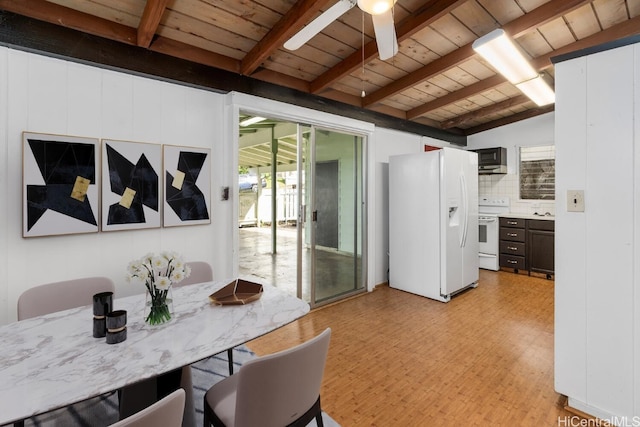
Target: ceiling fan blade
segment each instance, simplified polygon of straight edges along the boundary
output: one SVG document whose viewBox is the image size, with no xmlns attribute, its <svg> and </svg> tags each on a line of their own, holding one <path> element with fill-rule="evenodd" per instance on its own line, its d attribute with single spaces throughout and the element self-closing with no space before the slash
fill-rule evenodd
<svg viewBox="0 0 640 427">
<path fill-rule="evenodd" d="M 398 46 L 392 10 L 388 10 L 388 11 L 378 15 L 372 15 L 373 22 L 380 60 L 385 60 L 394 56 L 398 51 Z"/>
<path fill-rule="evenodd" d="M 320 32 L 331 23 L 355 6 L 357 0 L 339 0 L 339 1 L 303 28 L 286 42 L 285 42 L 284 47 L 289 50 L 295 50 L 299 48 Z"/>
</svg>

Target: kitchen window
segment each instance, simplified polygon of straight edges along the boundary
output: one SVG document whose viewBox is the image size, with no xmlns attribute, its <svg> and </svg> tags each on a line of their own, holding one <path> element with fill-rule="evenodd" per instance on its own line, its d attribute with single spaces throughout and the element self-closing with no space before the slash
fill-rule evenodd
<svg viewBox="0 0 640 427">
<path fill-rule="evenodd" d="M 519 155 L 519 177 L 520 199 L 529 200 L 555 200 L 555 145 L 544 146 L 520 147 Z"/>
</svg>

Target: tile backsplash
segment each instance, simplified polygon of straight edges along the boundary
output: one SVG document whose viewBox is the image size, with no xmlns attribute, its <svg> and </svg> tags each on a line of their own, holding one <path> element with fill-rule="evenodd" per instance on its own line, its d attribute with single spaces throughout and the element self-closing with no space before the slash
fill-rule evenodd
<svg viewBox="0 0 640 427">
<path fill-rule="evenodd" d="M 478 188 L 480 197 L 485 196 L 508 196 L 510 199 L 510 211 L 513 213 L 530 214 L 536 213 L 543 214 L 548 212 L 555 217 L 555 201 L 519 200 L 519 176 L 514 174 L 498 175 L 479 175 Z"/>
</svg>

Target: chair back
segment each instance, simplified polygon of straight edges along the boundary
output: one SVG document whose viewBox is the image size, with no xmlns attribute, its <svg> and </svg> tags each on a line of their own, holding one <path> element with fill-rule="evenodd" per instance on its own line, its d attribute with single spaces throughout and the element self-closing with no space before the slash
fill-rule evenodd
<svg viewBox="0 0 640 427">
<path fill-rule="evenodd" d="M 313 406 L 319 396 L 330 339 L 331 329 L 327 328 L 324 332 L 312 339 L 295 347 L 246 362 L 237 373 L 238 379 L 234 427 L 268 427 L 289 425 Z"/>
<path fill-rule="evenodd" d="M 211 265 L 209 263 L 202 261 L 194 261 L 187 263 L 191 270 L 190 276 L 186 278 L 182 281 L 178 283 L 174 284 L 174 286 L 181 286 L 188 285 L 205 282 L 209 282 L 213 280 L 213 273 Z"/>
<path fill-rule="evenodd" d="M 84 278 L 46 284 L 34 287 L 23 292 L 18 299 L 17 308 L 17 312 L 18 320 L 22 320 L 59 311 L 83 306 L 92 304 L 92 298 L 94 294 L 102 292 L 115 292 L 115 286 L 112 280 L 106 277 L 88 277 Z"/>
<path fill-rule="evenodd" d="M 185 391 L 180 388 L 148 407 L 136 413 L 113 424 L 112 427 L 156 427 L 160 426 L 165 427 L 181 427 L 185 403 Z"/>
</svg>

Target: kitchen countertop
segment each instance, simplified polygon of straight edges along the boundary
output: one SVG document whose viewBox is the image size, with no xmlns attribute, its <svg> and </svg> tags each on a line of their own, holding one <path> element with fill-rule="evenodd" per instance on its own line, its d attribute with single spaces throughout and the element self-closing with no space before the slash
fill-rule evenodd
<svg viewBox="0 0 640 427">
<path fill-rule="evenodd" d="M 501 214 L 497 215 L 500 217 L 517 218 L 527 219 L 546 220 L 555 220 L 555 216 L 550 216 L 540 215 L 521 213 L 503 213 L 505 214 Z"/>
</svg>

